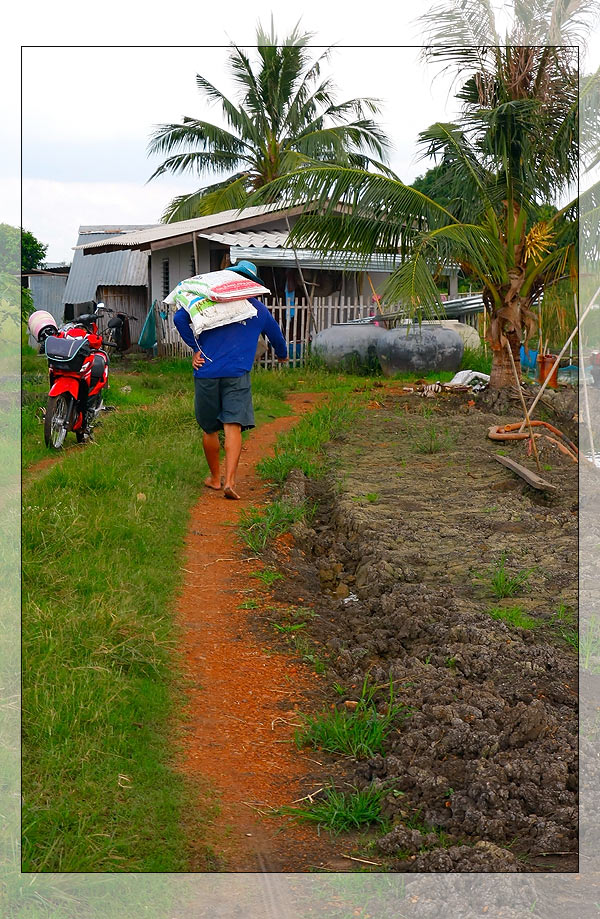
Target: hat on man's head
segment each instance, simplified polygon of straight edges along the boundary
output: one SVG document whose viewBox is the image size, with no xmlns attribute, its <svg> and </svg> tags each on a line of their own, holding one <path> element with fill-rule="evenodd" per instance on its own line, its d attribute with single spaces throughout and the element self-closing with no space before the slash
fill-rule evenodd
<svg viewBox="0 0 600 919">
<path fill-rule="evenodd" d="M 258 275 L 255 264 L 247 260 L 242 260 L 234 265 L 230 265 L 227 270 L 236 272 L 249 279 L 257 283 L 261 284 L 261 281 Z"/>
</svg>

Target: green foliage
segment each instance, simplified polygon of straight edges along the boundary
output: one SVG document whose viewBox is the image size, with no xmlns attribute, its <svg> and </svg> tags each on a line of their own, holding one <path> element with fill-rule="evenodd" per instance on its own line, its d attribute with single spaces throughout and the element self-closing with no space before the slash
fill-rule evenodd
<svg viewBox="0 0 600 919">
<path fill-rule="evenodd" d="M 595 616 L 582 627 L 579 642 L 579 658 L 581 667 L 587 671 L 594 673 L 600 673 L 600 620 Z"/>
<path fill-rule="evenodd" d="M 4 223 L 0 224 L 0 273 L 6 273 L 17 277 L 21 271 L 20 251 L 21 235 L 20 229 Z"/>
<path fill-rule="evenodd" d="M 9 333 L 12 341 L 16 342 L 20 334 L 21 315 L 19 309 L 19 301 L 21 298 L 21 312 L 27 308 L 27 299 L 29 292 L 22 289 L 17 276 L 4 272 L 0 272 L 0 330 L 4 339 Z M 22 300 L 22 292 L 27 296 Z"/>
<path fill-rule="evenodd" d="M 451 207 L 454 202 L 454 196 L 451 189 L 452 181 L 452 174 L 447 164 L 442 162 L 426 170 L 423 176 L 418 176 L 412 184 L 412 187 L 426 196 L 434 200 L 443 207 L 447 209 Z"/>
<path fill-rule="evenodd" d="M 533 629 L 540 626 L 540 622 L 526 613 L 521 606 L 514 606 L 506 608 L 497 607 L 491 608 L 486 612 L 494 619 L 503 621 L 511 626 L 526 629 Z"/>
<path fill-rule="evenodd" d="M 310 515 L 310 509 L 305 501 L 298 505 L 285 500 L 281 499 L 272 502 L 264 508 L 244 508 L 240 514 L 239 523 L 239 532 L 245 542 L 253 552 L 262 552 L 268 543 L 277 536 L 288 531 L 293 524 Z"/>
<path fill-rule="evenodd" d="M 476 580 L 486 584 L 494 595 L 499 598 L 513 597 L 520 590 L 526 588 L 533 569 L 521 570 L 512 575 L 507 571 L 507 552 L 503 551 L 498 561 L 484 574 L 476 575 Z"/>
<path fill-rule="evenodd" d="M 466 369 L 488 374 L 491 374 L 492 358 L 491 350 L 488 347 L 487 354 L 483 347 L 476 349 L 465 347 L 460 367 L 461 370 Z"/>
<path fill-rule="evenodd" d="M 268 587 L 272 586 L 276 581 L 284 579 L 284 575 L 272 568 L 266 568 L 259 571 L 250 572 L 250 576 L 259 580 Z"/>
<path fill-rule="evenodd" d="M 322 455 L 322 447 L 350 425 L 358 415 L 359 407 L 350 403 L 342 395 L 333 394 L 330 399 L 302 418 L 298 424 L 290 431 L 278 439 L 273 455 L 257 463 L 257 471 L 264 478 L 275 484 L 283 484 L 292 469 L 299 469 L 308 477 L 316 478 L 324 474 L 326 470 Z"/>
<path fill-rule="evenodd" d="M 292 636 L 292 641 L 295 651 L 304 662 L 312 666 L 317 674 L 322 674 L 326 671 L 326 666 L 324 662 L 319 656 L 315 649 L 314 645 L 302 634 L 295 632 Z"/>
<path fill-rule="evenodd" d="M 24 483 L 22 528 L 23 550 L 22 638 L 23 656 L 23 871 L 90 872 L 163 872 L 187 870 L 183 818 L 192 808 L 188 790 L 174 763 L 175 729 L 182 687 L 175 650 L 177 639 L 172 613 L 181 575 L 181 552 L 189 513 L 206 470 L 199 434 L 190 406 L 189 362 L 144 363 L 135 373 L 114 374 L 110 398 L 117 397 L 124 410 L 106 415 L 93 446 L 66 450 L 57 462 Z M 36 423 L 23 434 L 24 454 L 31 459 L 42 432 Z M 33 375 L 40 359 L 35 356 L 25 365 Z M 120 392 L 125 381 L 133 388 L 129 393 Z"/>
<path fill-rule="evenodd" d="M 322 77 L 321 68 L 330 55 L 330 48 L 312 60 L 308 52 L 309 34 L 301 34 L 297 27 L 282 41 L 278 39 L 272 23 L 270 35 L 258 26 L 254 61 L 239 47 L 232 45 L 229 67 L 237 88 L 236 102 L 231 101 L 207 78 L 197 74 L 197 87 L 205 100 L 220 106 L 227 127 L 185 116 L 180 123 L 159 125 L 150 139 L 149 153 L 168 156 L 150 178 L 165 174 L 221 175 L 226 177 L 192 193 L 179 196 L 170 203 L 162 217 L 167 221 L 180 220 L 244 206 L 251 191 L 280 176 L 318 161 L 345 163 L 365 168 L 386 158 L 388 142 L 381 128 L 371 117 L 380 111 L 376 100 L 359 98 L 340 103 L 334 101 L 335 91 L 331 79 Z"/>
<path fill-rule="evenodd" d="M 551 617 L 550 624 L 556 629 L 563 640 L 577 651 L 579 648 L 579 638 L 577 618 L 572 609 L 568 608 L 565 604 L 561 604 L 555 613 Z"/>
<path fill-rule="evenodd" d="M 21 320 L 25 322 L 34 309 L 34 305 L 32 296 L 29 290 L 25 288 L 21 288 Z"/>
<path fill-rule="evenodd" d="M 531 41 L 532 51 L 524 56 L 490 38 L 480 48 L 471 42 L 429 49 L 427 53 L 455 68 L 461 81 L 457 95 L 463 109 L 454 123 L 437 122 L 418 135 L 423 155 L 440 167 L 436 177 L 407 186 L 396 177 L 346 165 L 308 165 L 254 193 L 251 203 L 270 201 L 291 204 L 314 202 L 315 207 L 302 213 L 292 229 L 289 242 L 324 254 L 333 250 L 347 252 L 346 269 L 361 270 L 374 253 L 402 253 L 401 264 L 390 276 L 382 295 L 388 305 L 400 304 L 408 315 L 430 318 L 443 312 L 438 287 L 441 267 L 453 260 L 481 286 L 491 314 L 490 334 L 497 345 L 507 333 L 527 340 L 535 328 L 534 304 L 561 281 L 577 290 L 577 200 L 552 213 L 547 203 L 566 198 L 577 179 L 578 68 L 575 50 L 558 39 L 579 18 L 576 4 L 548 23 L 538 9 L 531 17 L 522 3 L 515 5 L 515 32 L 520 46 L 535 22 L 537 35 L 553 31 L 552 48 Z M 441 21 L 469 23 L 478 35 L 494 28 L 490 6 L 470 0 L 458 5 L 449 0 L 431 15 L 430 26 L 434 32 Z M 498 369 L 491 385 L 507 385 L 503 349 L 492 352 Z M 483 11 L 478 23 L 474 11 L 478 6 Z"/>
<path fill-rule="evenodd" d="M 304 727 L 296 733 L 296 741 L 299 746 L 311 745 L 331 753 L 339 753 L 359 758 L 369 758 L 376 754 L 384 752 L 384 743 L 400 717 L 406 717 L 407 713 L 406 707 L 396 701 L 392 681 L 389 685 L 389 694 L 385 711 L 382 714 L 378 712 L 375 701 L 377 687 L 369 687 L 366 677 L 356 709 L 327 709 L 318 715 L 302 716 Z"/>
<path fill-rule="evenodd" d="M 354 789 L 350 792 L 341 792 L 331 785 L 326 789 L 324 797 L 314 800 L 310 804 L 299 807 L 288 806 L 277 809 L 274 813 L 294 817 L 297 821 L 314 823 L 321 827 L 329 829 L 336 834 L 374 824 L 384 825 L 386 821 L 381 812 L 381 802 L 388 789 L 371 786 L 359 791 Z"/>
<path fill-rule="evenodd" d="M 414 440 L 414 447 L 417 452 L 425 454 L 434 454 L 452 447 L 453 439 L 450 433 L 447 429 L 441 433 L 433 423 L 426 428 L 423 438 Z"/>
<path fill-rule="evenodd" d="M 32 270 L 39 267 L 44 260 L 48 248 L 48 244 L 42 244 L 30 231 L 22 230 L 21 237 L 21 270 L 24 272 Z"/>
</svg>

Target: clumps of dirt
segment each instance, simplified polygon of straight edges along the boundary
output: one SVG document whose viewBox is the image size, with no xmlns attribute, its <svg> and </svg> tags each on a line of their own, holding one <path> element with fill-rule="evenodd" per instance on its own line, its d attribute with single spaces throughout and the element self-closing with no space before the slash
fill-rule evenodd
<svg viewBox="0 0 600 919">
<path fill-rule="evenodd" d="M 555 853 L 554 862 L 543 862 L 544 870 L 575 870 L 577 846 L 577 657 L 561 624 L 577 606 L 577 467 L 561 455 L 553 455 L 550 479 L 559 485 L 557 496 L 545 501 L 492 459 L 495 446 L 486 441 L 486 428 L 503 420 L 477 411 L 464 414 L 457 425 L 448 412 L 446 439 L 430 454 L 415 448 L 432 424 L 431 414 L 408 410 L 400 398 L 365 416 L 356 432 L 335 447 L 336 473 L 325 485 L 295 477 L 289 489 L 316 502 L 318 511 L 310 526 L 296 529 L 296 547 L 291 562 L 304 596 L 310 595 L 316 614 L 309 626 L 311 638 L 323 647 L 328 659 L 327 681 L 345 689 L 345 698 L 356 698 L 365 679 L 384 688 L 391 680 L 396 698 L 407 707 L 387 740 L 385 754 L 365 761 L 347 761 L 348 780 L 359 788 L 372 784 L 389 789 L 382 806 L 393 827 L 376 845 L 394 871 L 531 871 L 537 861 Z M 491 588 L 492 575 L 503 563 L 509 576 L 525 570 L 524 584 L 512 597 L 496 598 Z M 536 621 L 535 629 L 516 626 L 491 616 L 494 610 L 517 606 Z M 524 445 L 512 443 L 505 448 L 523 461 Z"/>
</svg>

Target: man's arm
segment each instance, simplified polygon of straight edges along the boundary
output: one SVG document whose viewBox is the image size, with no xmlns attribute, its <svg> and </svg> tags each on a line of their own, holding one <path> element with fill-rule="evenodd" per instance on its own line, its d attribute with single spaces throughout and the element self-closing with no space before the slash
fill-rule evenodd
<svg viewBox="0 0 600 919">
<path fill-rule="evenodd" d="M 288 359 L 288 348 L 284 337 L 279 326 L 265 305 L 260 301 L 252 297 L 250 302 L 258 308 L 261 319 L 263 331 L 274 349 L 277 357 L 280 361 L 284 361 Z"/>
<path fill-rule="evenodd" d="M 194 352 L 198 352 L 200 349 L 195 338 L 191 325 L 189 313 L 181 306 L 175 313 L 173 320 L 178 332 L 183 340 Z"/>
<path fill-rule="evenodd" d="M 194 350 L 192 360 L 193 369 L 197 369 L 205 362 L 193 332 L 189 314 L 185 309 L 181 307 L 176 312 L 173 320 L 178 332 L 185 343 Z"/>
</svg>

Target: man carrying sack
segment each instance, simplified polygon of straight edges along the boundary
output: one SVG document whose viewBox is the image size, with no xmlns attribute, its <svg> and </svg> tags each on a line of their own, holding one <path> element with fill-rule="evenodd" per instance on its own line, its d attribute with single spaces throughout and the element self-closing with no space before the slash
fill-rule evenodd
<svg viewBox="0 0 600 919">
<path fill-rule="evenodd" d="M 195 417 L 203 432 L 203 447 L 210 473 L 203 484 L 217 491 L 223 488 L 225 498 L 239 500 L 235 485 L 242 444 L 242 431 L 255 427 L 250 375 L 260 335 L 264 334 L 272 345 L 280 362 L 288 361 L 287 346 L 279 326 L 261 301 L 247 293 L 268 291 L 262 286 L 254 263 L 244 260 L 222 272 L 216 272 L 182 282 L 164 301 L 181 305 L 174 315 L 174 323 L 183 341 L 194 350 L 192 364 L 195 381 Z M 218 432 L 223 428 L 225 441 L 225 475 L 222 481 L 220 467 L 220 446 Z M 232 272 L 242 277 L 232 278 Z"/>
</svg>

